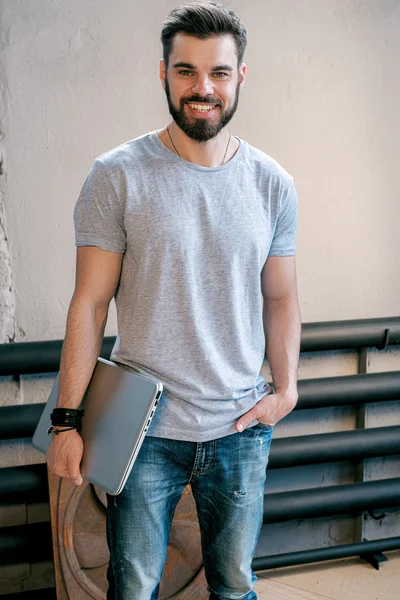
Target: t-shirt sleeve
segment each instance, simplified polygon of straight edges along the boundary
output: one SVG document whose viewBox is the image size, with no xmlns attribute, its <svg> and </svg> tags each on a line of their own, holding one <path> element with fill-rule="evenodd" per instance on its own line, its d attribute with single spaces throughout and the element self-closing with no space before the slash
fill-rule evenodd
<svg viewBox="0 0 400 600">
<path fill-rule="evenodd" d="M 75 242 L 76 246 L 95 246 L 104 250 L 119 253 L 124 253 L 126 249 L 126 234 L 124 228 L 123 214 L 119 199 L 113 186 L 106 173 L 102 164 L 97 159 L 85 180 L 74 210 Z"/>
<path fill-rule="evenodd" d="M 298 200 L 293 179 L 291 176 L 290 179 L 282 192 L 278 216 L 272 242 L 270 249 L 269 256 L 293 256 L 296 252 L 296 239 L 298 216 Z"/>
</svg>

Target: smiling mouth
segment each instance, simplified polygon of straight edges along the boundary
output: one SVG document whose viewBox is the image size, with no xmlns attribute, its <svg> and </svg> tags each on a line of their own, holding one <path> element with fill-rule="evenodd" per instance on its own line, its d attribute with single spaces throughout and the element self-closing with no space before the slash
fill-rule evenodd
<svg viewBox="0 0 400 600">
<path fill-rule="evenodd" d="M 192 109 L 198 112 L 206 113 L 209 112 L 217 107 L 217 105 L 215 104 L 198 103 L 188 102 L 188 106 Z"/>
</svg>

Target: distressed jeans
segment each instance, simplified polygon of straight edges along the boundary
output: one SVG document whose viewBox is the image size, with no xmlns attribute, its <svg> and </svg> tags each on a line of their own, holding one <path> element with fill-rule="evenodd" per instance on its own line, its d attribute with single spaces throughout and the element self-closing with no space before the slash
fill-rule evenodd
<svg viewBox="0 0 400 600">
<path fill-rule="evenodd" d="M 110 561 L 107 574 L 109 585 L 107 600 L 158 600 L 159 586 L 166 558 L 170 529 L 176 507 L 186 486 L 190 484 L 195 501 L 201 534 L 202 557 L 211 600 L 256 600 L 257 596 L 253 589 L 256 579 L 251 565 L 262 523 L 265 478 L 273 427 L 258 424 L 241 432 L 217 439 L 199 443 L 146 436 L 123 491 L 118 496 L 108 496 L 107 523 L 107 539 L 110 552 Z"/>
</svg>

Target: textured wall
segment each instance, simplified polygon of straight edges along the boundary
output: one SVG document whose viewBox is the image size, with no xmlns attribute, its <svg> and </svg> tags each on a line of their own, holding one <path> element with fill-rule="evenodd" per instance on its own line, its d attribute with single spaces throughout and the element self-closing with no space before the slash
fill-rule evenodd
<svg viewBox="0 0 400 600">
<path fill-rule="evenodd" d="M 15 334 L 15 296 L 13 288 L 12 275 L 10 259 L 9 244 L 7 236 L 7 227 L 4 203 L 5 191 L 5 154 L 4 131 L 6 127 L 7 109 L 7 77 L 5 69 L 1 61 L 0 64 L 0 343 L 7 343 L 14 340 Z M 6 43 L 3 29 L 0 27 L 0 51 L 5 47 Z"/>
<path fill-rule="evenodd" d="M 376 0 L 236 1 L 231 3 L 241 14 L 248 28 L 248 79 L 232 130 L 280 161 L 295 177 L 301 204 L 298 250 L 299 287 L 304 321 L 385 316 L 399 313 L 400 273 L 398 223 L 400 219 L 396 173 L 399 153 L 400 121 L 396 116 L 400 102 L 400 91 L 396 76 L 400 50 L 400 3 L 396 0 Z M 105 1 L 2 1 L 1 58 L 7 81 L 7 118 L 4 125 L 5 204 L 16 304 L 16 341 L 62 337 L 74 276 L 72 209 L 82 183 L 95 156 L 111 147 L 167 123 L 166 103 L 157 76 L 160 48 L 158 40 L 161 21 L 175 2 L 161 0 L 145 3 L 121 0 L 113 8 Z"/>
<path fill-rule="evenodd" d="M 249 74 L 231 130 L 278 160 L 295 178 L 300 200 L 298 247 L 298 278 L 303 322 L 398 315 L 400 311 L 400 207 L 397 180 L 400 137 L 398 67 L 400 56 L 400 3 L 396 0 L 233 0 L 229 4 L 241 14 L 248 28 L 249 42 L 246 58 Z M 73 291 L 75 258 L 72 212 L 80 187 L 96 155 L 131 138 L 165 125 L 168 117 L 164 95 L 158 80 L 159 32 L 163 18 L 176 3 L 169 0 L 119 0 L 111 6 L 106 0 L 35 0 L 0 0 L 0 343 L 63 338 L 69 300 Z M 298 434 L 354 428 L 355 418 L 352 409 L 337 409 L 313 414 L 294 414 L 277 428 L 276 435 Z M 0 380 L 0 405 L 44 401 L 52 384 L 53 375 Z M 350 465 L 299 470 L 293 477 L 271 473 L 270 488 L 326 484 L 353 480 Z M 300 378 L 351 374 L 357 371 L 356 353 L 332 353 L 328 356 L 301 358 Z M 346 542 L 351 538 L 352 523 L 338 518 L 333 526 L 326 522 L 294 524 L 316 546 L 329 540 Z M 267 538 L 260 540 L 260 553 L 269 551 L 268 539 L 276 551 L 293 548 L 300 535 L 290 524 L 270 526 Z M 27 442 L 0 443 L 0 466 L 40 461 Z M 400 423 L 398 405 L 369 410 L 369 425 Z M 372 354 L 371 371 L 399 369 L 400 355 L 395 349 L 385 354 Z M 388 460 L 368 467 L 368 476 L 390 476 L 400 465 Z M 106 333 L 115 333 L 115 316 L 113 310 Z"/>
</svg>

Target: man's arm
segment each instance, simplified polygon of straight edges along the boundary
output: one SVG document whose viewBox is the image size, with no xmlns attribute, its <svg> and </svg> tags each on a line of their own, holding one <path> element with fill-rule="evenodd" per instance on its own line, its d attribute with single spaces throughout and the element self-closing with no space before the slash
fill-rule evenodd
<svg viewBox="0 0 400 600">
<path fill-rule="evenodd" d="M 270 256 L 267 261 L 261 275 L 261 285 L 264 302 L 263 311 L 263 320 L 268 361 L 270 366 L 275 389 L 275 393 L 267 396 L 262 399 L 247 413 L 238 420 L 236 427 L 238 431 L 246 428 L 255 418 L 265 424 L 274 425 L 291 411 L 296 404 L 298 396 L 297 391 L 297 370 L 300 346 L 301 328 L 301 321 L 297 295 L 295 256 L 279 257 Z"/>
<path fill-rule="evenodd" d="M 117 288 L 120 276 L 123 254 L 107 252 L 96 247 L 78 247 L 77 254 L 76 283 L 68 314 L 65 340 L 63 346 L 60 369 L 60 385 L 57 406 L 65 408 L 78 408 L 85 392 L 93 372 L 100 350 L 110 302 Z M 77 485 L 82 482 L 79 467 L 83 452 L 83 440 L 75 429 L 53 436 L 46 458 L 49 469 L 58 476 L 71 478 Z"/>
<path fill-rule="evenodd" d="M 91 377 L 100 351 L 110 303 L 115 293 L 119 280 L 123 255 L 118 253 L 108 252 L 92 246 L 77 248 L 76 279 L 75 289 L 68 312 L 65 339 L 63 345 L 60 368 L 60 385 L 57 406 L 65 408 L 78 408 Z"/>
</svg>

